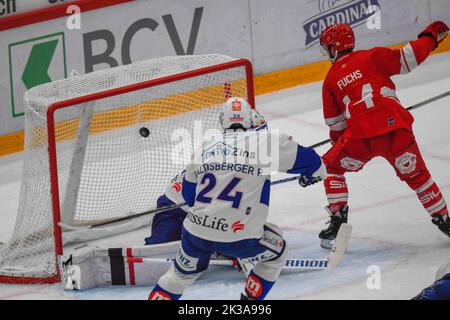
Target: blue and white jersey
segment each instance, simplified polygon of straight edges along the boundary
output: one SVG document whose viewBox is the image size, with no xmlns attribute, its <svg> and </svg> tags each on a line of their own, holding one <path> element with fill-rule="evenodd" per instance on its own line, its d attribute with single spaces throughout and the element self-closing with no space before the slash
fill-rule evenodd
<svg viewBox="0 0 450 320">
<path fill-rule="evenodd" d="M 263 233 L 263 227 L 268 215 L 270 195 L 270 178 L 271 172 L 285 172 L 299 174 L 312 174 L 320 168 L 322 162 L 319 156 L 311 149 L 302 147 L 292 140 L 292 137 L 272 131 L 248 131 L 222 134 L 203 144 L 201 148 L 195 152 L 192 163 L 188 165 L 183 183 L 183 197 L 190 206 L 189 212 L 184 222 L 184 226 L 188 232 L 196 236 L 210 241 L 223 242 L 231 242 L 261 237 Z"/>
<path fill-rule="evenodd" d="M 185 201 L 182 195 L 182 187 L 183 179 L 185 174 L 185 170 L 173 178 L 170 183 L 166 189 L 164 194 L 169 200 L 175 204 L 178 204 L 186 202 Z M 186 206 L 184 207 L 180 207 L 183 211 L 188 212 L 188 210 Z"/>
</svg>

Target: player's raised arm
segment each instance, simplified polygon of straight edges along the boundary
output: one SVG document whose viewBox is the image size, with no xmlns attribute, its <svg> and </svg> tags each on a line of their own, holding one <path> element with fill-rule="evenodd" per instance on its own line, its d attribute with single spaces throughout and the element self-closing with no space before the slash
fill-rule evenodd
<svg viewBox="0 0 450 320">
<path fill-rule="evenodd" d="M 449 29 L 445 23 L 441 21 L 436 21 L 431 24 L 418 35 L 418 39 L 410 42 L 400 49 L 376 48 L 376 53 L 374 56 L 377 64 L 386 71 L 389 76 L 400 74 L 406 74 L 412 71 L 426 60 L 433 50 L 435 50 L 442 41 L 447 37 Z"/>
</svg>

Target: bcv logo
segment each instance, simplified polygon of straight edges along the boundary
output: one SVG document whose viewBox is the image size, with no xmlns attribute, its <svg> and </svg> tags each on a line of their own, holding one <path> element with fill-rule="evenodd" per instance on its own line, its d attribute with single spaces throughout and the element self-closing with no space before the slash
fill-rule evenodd
<svg viewBox="0 0 450 320">
<path fill-rule="evenodd" d="M 305 47 L 309 47 L 318 42 L 321 34 L 328 26 L 340 23 L 346 23 L 353 27 L 366 23 L 368 26 L 370 21 L 370 29 L 374 29 L 373 23 L 372 19 L 376 17 L 379 19 L 380 13 L 380 9 L 379 0 L 355 0 L 336 6 L 331 6 L 331 8 L 324 9 L 319 6 L 321 12 L 303 23 L 303 28 L 306 33 Z"/>
</svg>

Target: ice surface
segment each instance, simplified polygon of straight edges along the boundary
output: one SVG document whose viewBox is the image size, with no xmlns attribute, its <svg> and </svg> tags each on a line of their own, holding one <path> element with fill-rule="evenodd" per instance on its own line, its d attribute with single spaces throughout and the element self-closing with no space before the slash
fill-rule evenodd
<svg viewBox="0 0 450 320">
<path fill-rule="evenodd" d="M 348 252 L 339 267 L 333 271 L 295 272 L 283 273 L 268 298 L 273 299 L 409 299 L 433 282 L 436 271 L 441 264 L 450 261 L 450 240 L 440 233 L 432 223 L 413 192 L 396 178 L 394 171 L 384 159 L 375 159 L 360 173 L 347 175 L 350 191 L 350 206 L 349 221 L 353 226 L 353 233 Z M 274 187 L 271 196 L 270 221 L 283 228 L 291 248 L 289 256 L 295 258 L 327 256 L 327 252 L 320 248 L 317 234 L 327 220 L 325 211 L 326 199 L 321 185 L 316 185 L 309 189 L 302 189 L 293 182 Z M 257 97 L 257 108 L 265 115 L 270 127 L 292 135 L 302 144 L 309 145 L 327 138 L 327 128 L 323 122 L 321 111 L 321 83 L 315 83 Z M 450 97 L 413 111 L 416 121 L 414 127 L 416 136 L 428 166 L 446 198 L 450 200 L 450 134 L 447 127 L 450 122 Z M 450 90 L 450 54 L 442 54 L 431 58 L 422 66 L 409 75 L 396 78 L 399 96 L 405 107 Z M 60 285 L 45 285 L 33 286 L 0 284 L 0 299 L 146 299 L 152 287 L 103 287 L 82 292 L 64 292 Z M 6 242 L 11 235 L 18 206 L 22 161 L 22 154 L 0 157 L 0 242 Z M 233 270 L 223 269 L 223 271 L 209 272 L 185 292 L 184 299 L 237 299 L 244 284 L 243 275 Z M 148 230 L 142 229 L 132 233 L 98 241 L 105 245 L 140 245 Z M 366 284 L 368 276 L 367 267 L 377 265 L 381 270 L 381 289 L 369 290 Z M 319 149 L 320 154 L 328 150 L 326 146 Z"/>
</svg>

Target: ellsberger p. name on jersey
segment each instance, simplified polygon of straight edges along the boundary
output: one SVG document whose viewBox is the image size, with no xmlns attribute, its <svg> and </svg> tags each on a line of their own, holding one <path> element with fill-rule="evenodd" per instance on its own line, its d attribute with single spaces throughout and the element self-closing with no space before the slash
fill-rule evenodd
<svg viewBox="0 0 450 320">
<path fill-rule="evenodd" d="M 246 131 L 248 132 L 227 133 L 219 136 L 203 145 L 201 149 L 195 152 L 193 161 L 187 168 L 183 184 L 183 196 L 187 203 L 191 206 L 190 211 L 184 222 L 184 227 L 192 234 L 207 240 L 222 242 L 231 242 L 253 238 L 261 238 L 263 231 L 263 226 L 267 219 L 268 213 L 270 193 L 270 173 L 275 171 L 292 173 L 311 174 L 318 170 L 321 164 L 321 159 L 313 150 L 300 146 L 289 136 L 271 131 Z"/>
</svg>

